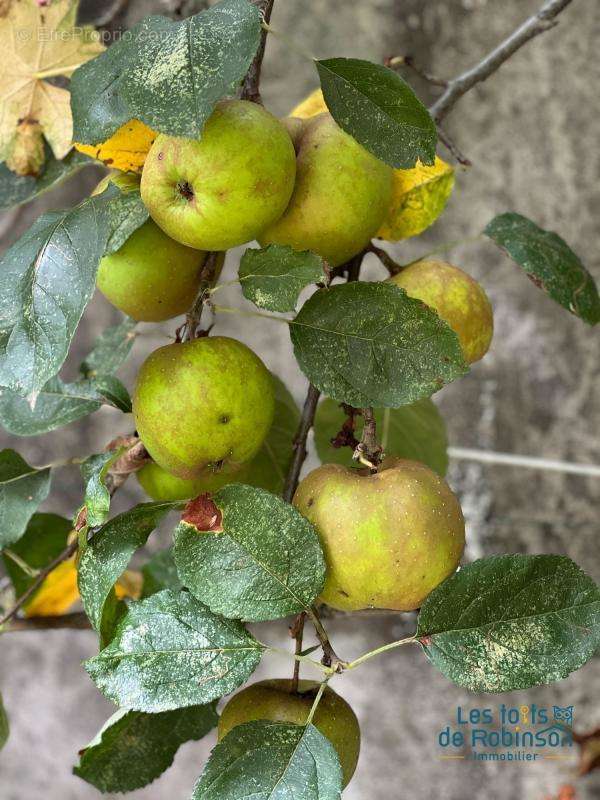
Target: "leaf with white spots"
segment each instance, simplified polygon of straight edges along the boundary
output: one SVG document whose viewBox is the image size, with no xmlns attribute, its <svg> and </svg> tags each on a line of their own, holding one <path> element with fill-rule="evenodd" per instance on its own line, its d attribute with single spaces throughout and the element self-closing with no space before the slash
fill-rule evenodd
<svg viewBox="0 0 600 800">
<path fill-rule="evenodd" d="M 324 98 L 328 108 L 338 125 L 378 158 L 393 167 L 403 169 L 413 168 L 418 160 L 427 165 L 434 165 L 437 137 L 437 129 L 428 111 L 405 81 L 394 71 L 382 65 L 363 60 L 348 58 L 334 58 L 316 62 Z"/>
<path fill-rule="evenodd" d="M 313 526 L 291 505 L 264 490 L 240 484 L 231 484 L 218 491 L 213 497 L 203 496 L 189 502 L 174 535 L 173 555 L 181 581 L 195 596 L 214 611 L 227 617 L 254 620 L 270 620 L 297 613 L 311 605 L 323 587 L 325 576 L 325 562 L 318 536 Z"/>
<path fill-rule="evenodd" d="M 495 217 L 485 228 L 484 233 L 522 267 L 532 282 L 546 293 L 555 301 L 590 325 L 594 325 L 600 322 L 600 297 L 594 279 L 567 243 L 556 233 L 542 229 L 533 222 L 522 215 L 512 212 L 508 212 Z"/>
<path fill-rule="evenodd" d="M 493 693 L 527 688 L 563 679 L 590 659 L 600 643 L 600 588 L 567 557 L 552 555 L 504 555 L 485 558 L 465 566 L 435 589 L 422 606 L 418 621 L 417 637 L 429 659 L 452 681 L 473 691 Z"/>
<path fill-rule="evenodd" d="M 97 268 L 110 230 L 105 198 L 89 198 L 76 208 L 66 211 L 54 211 L 43 214 L 23 236 L 6 252 L 0 264 L 0 384 L 21 394 L 35 397 L 50 378 L 57 374 L 65 359 L 72 339 L 82 314 L 94 291 Z"/>
<path fill-rule="evenodd" d="M 427 397 L 467 371 L 458 338 L 453 330 L 431 309 L 392 284 L 384 283 L 353 282 L 319 290 L 306 302 L 290 325 L 290 333 L 298 365 L 311 382 L 327 396 L 356 407 L 397 407 Z"/>
<path fill-rule="evenodd" d="M 276 800 L 339 800 L 341 793 L 342 771 L 336 751 L 328 739 L 311 724 L 301 725 L 263 721 L 255 721 L 236 726 L 214 749 L 202 775 L 193 792 L 191 800 L 242 800 L 249 798 Z"/>
<path fill-rule="evenodd" d="M 120 706 L 153 713 L 210 702 L 232 691 L 246 681 L 258 665 L 265 648 L 238 621 L 225 619 L 214 614 L 189 593 L 164 590 L 141 601 L 130 603 L 126 616 L 118 623 L 113 640 L 96 656 L 85 662 L 86 670 L 102 693 Z"/>
<path fill-rule="evenodd" d="M 282 312 L 295 310 L 299 293 L 306 286 L 324 279 L 323 261 L 321 257 L 309 251 L 299 252 L 288 246 L 274 244 L 262 249 L 247 249 L 241 259 L 239 270 L 239 280 L 245 297 L 259 307 Z"/>
</svg>

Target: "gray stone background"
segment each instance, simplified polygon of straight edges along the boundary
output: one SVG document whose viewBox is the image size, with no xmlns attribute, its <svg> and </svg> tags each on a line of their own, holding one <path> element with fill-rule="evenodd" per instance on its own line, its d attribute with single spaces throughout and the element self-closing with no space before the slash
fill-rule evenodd
<svg viewBox="0 0 600 800">
<path fill-rule="evenodd" d="M 598 146 L 600 9 L 597 0 L 575 0 L 556 28 L 521 50 L 501 71 L 461 100 L 446 125 L 474 165 L 458 175 L 457 188 L 444 218 L 420 240 L 393 247 L 393 255 L 406 262 L 438 244 L 478 233 L 494 214 L 512 208 L 563 234 L 599 280 L 598 242 L 600 156 Z M 436 396 L 448 422 L 450 444 L 594 463 L 600 462 L 600 402 L 594 385 L 600 354 L 598 334 L 551 302 L 491 246 L 482 244 L 454 248 L 449 257 L 482 281 L 494 304 L 496 329 L 492 352 L 465 377 Z M 576 725 L 582 731 L 600 724 L 600 665 L 597 659 L 557 685 L 501 696 L 475 696 L 448 683 L 416 650 L 395 651 L 338 680 L 335 687 L 352 703 L 360 719 L 364 740 L 358 772 L 344 795 L 349 800 L 376 796 L 461 800 L 468 798 L 541 800 L 575 778 L 574 760 L 487 765 L 441 761 L 435 733 L 453 721 L 457 707 L 496 707 L 500 704 L 574 705 Z M 6 635 L 0 645 L 0 684 L 12 723 L 11 739 L 0 757 L 0 800 L 88 800 L 98 792 L 69 773 L 78 750 L 87 743 L 112 710 L 79 666 L 96 648 L 92 633 L 60 631 Z M 295 0 L 278 0 L 272 23 L 316 56 L 350 55 L 379 60 L 387 54 L 412 54 L 433 73 L 449 77 L 471 64 L 538 7 L 541 0 Z M 468 522 L 468 558 L 500 552 L 551 552 L 569 555 L 599 580 L 598 529 L 599 480 L 454 461 L 448 480 L 460 495 Z M 102 411 L 78 424 L 34 440 L 2 436 L 2 446 L 15 446 L 34 464 L 97 451 L 118 432 L 131 430 L 131 423 L 116 412 Z M 283 114 L 315 85 L 312 65 L 274 36 L 269 39 L 263 82 L 264 101 L 276 114 Z M 287 336 L 267 322 L 229 316 L 216 327 L 249 343 L 302 400 L 306 383 L 294 365 Z M 344 617 L 328 622 L 338 652 L 349 658 L 404 634 L 410 623 L 393 617 L 364 621 Z M 172 768 L 155 784 L 131 795 L 134 799 L 187 798 L 214 739 L 182 747 Z M 0 220 L 3 247 L 11 243 L 42 210 L 65 206 L 87 193 L 98 178 L 88 171 L 44 198 Z M 99 297 L 84 315 L 73 364 L 117 314 Z M 70 515 L 79 499 L 80 485 L 76 469 L 58 472 L 47 509 Z M 136 366 L 149 350 L 168 341 L 176 323 L 161 327 L 145 325 L 122 377 L 131 387 Z M 168 2 L 134 0 L 122 6 L 120 19 L 129 24 L 151 11 L 171 10 Z M 577 781 L 578 800 L 598 797 L 600 772 Z M 288 676 L 291 664 L 272 656 L 258 674 Z M 285 622 L 262 626 L 259 635 L 285 646 Z M 115 500 L 119 510 L 142 497 L 133 479 Z M 82 7 L 89 18 L 104 13 L 112 4 L 88 0 Z M 366 277 L 384 277 L 380 265 L 368 259 Z M 226 278 L 234 274 L 237 253 L 228 255 Z M 434 97 L 428 86 L 414 80 L 426 100 Z M 238 292 L 231 291 L 228 304 L 242 304 Z"/>
</svg>

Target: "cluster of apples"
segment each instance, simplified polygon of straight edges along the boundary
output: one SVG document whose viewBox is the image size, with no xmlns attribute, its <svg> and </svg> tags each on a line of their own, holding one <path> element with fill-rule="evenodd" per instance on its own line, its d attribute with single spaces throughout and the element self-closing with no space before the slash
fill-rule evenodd
<svg viewBox="0 0 600 800">
<path fill-rule="evenodd" d="M 186 312 L 197 293 L 207 252 L 221 252 L 255 239 L 262 245 L 277 243 L 317 253 L 334 267 L 360 253 L 375 235 L 395 228 L 394 183 L 399 174 L 364 149 L 338 126 L 328 112 L 279 120 L 258 104 L 237 100 L 220 102 L 198 140 L 159 135 L 148 152 L 141 177 L 141 196 L 151 216 L 116 252 L 103 258 L 98 273 L 99 290 L 117 307 L 138 321 L 162 321 Z M 406 611 L 418 608 L 433 589 L 457 568 L 464 546 L 464 522 L 459 503 L 443 479 L 422 464 L 389 457 L 374 472 L 326 464 L 310 473 L 300 484 L 292 503 L 313 523 L 321 539 L 328 569 L 321 600 L 335 608 L 349 611 L 375 607 Z M 217 335 L 168 345 L 153 352 L 140 368 L 132 406 L 138 432 L 153 461 L 137 474 L 142 487 L 155 500 L 184 500 L 234 481 L 243 482 L 274 420 L 274 389 L 271 375 L 257 355 L 239 341 Z M 461 269 L 436 259 L 413 263 L 388 280 L 436 310 L 457 333 L 467 362 L 479 360 L 489 348 L 493 328 L 491 306 L 482 288 Z M 252 685 L 235 696 L 225 708 L 219 725 L 221 738 L 236 724 L 258 718 L 303 723 L 315 697 L 316 685 L 303 681 L 292 691 L 290 682 L 272 680 Z M 355 715 L 345 701 L 328 687 L 313 721 L 338 749 L 346 784 L 356 765 L 361 737 Z"/>
</svg>

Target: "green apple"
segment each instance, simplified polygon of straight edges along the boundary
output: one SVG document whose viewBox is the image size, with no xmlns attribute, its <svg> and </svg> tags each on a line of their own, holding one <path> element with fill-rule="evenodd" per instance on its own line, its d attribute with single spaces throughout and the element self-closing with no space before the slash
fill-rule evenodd
<svg viewBox="0 0 600 800">
<path fill-rule="evenodd" d="M 263 245 L 274 243 L 290 246 L 298 250 L 308 249 L 320 255 L 333 266 L 343 263 L 362 250 L 378 230 L 387 213 L 391 199 L 393 170 L 366 150 L 336 124 L 330 114 L 326 113 L 300 123 L 288 123 L 295 139 L 297 155 L 297 176 L 293 195 L 284 215 L 264 229 L 258 240 Z"/>
<path fill-rule="evenodd" d="M 388 280 L 406 291 L 409 296 L 420 300 L 436 311 L 439 316 L 448 323 L 458 336 L 464 356 L 468 363 L 476 362 L 484 356 L 488 350 L 493 336 L 493 314 L 490 302 L 481 285 L 461 269 L 441 260 L 427 259 L 409 265 Z"/>
<path fill-rule="evenodd" d="M 166 235 L 152 220 L 148 220 L 129 237 L 119 250 L 103 257 L 100 262 L 97 279 L 97 286 L 104 296 L 117 308 L 137 321 L 163 321 L 183 313 L 189 309 L 198 291 L 201 271 L 206 254 L 175 241 Z"/>
<path fill-rule="evenodd" d="M 375 474 L 334 464 L 323 465 L 310 473 L 301 481 L 293 500 L 294 505 L 315 527 L 320 537 L 327 564 L 326 583 L 320 599 L 334 608 L 351 611 L 367 608 L 382 608 L 405 611 L 418 608 L 435 587 L 456 570 L 464 548 L 465 536 L 464 520 L 458 500 L 443 479 L 422 463 L 388 457 Z"/>
<path fill-rule="evenodd" d="M 143 170 L 141 182 L 142 199 L 155 222 L 172 238 L 194 248 L 214 251 L 225 250 L 253 239 L 284 212 L 293 190 L 295 175 L 295 154 L 291 138 L 282 123 L 257 103 L 234 100 L 220 102 L 208 120 L 199 139 L 188 139 L 160 134 L 148 153 Z"/>
<path fill-rule="evenodd" d="M 271 426 L 274 412 L 274 390 L 271 375 L 261 360 L 245 344 L 227 337 L 204 337 L 192 341 L 167 345 L 151 353 L 140 368 L 133 398 L 133 413 L 138 433 L 153 460 L 164 469 L 178 477 L 190 480 L 205 475 L 207 468 L 235 471 L 258 452 Z"/>
<path fill-rule="evenodd" d="M 202 494 L 215 492 L 228 483 L 241 480 L 240 471 L 232 471 L 225 469 L 214 469 L 210 467 L 206 467 L 198 478 L 188 479 L 177 477 L 153 462 L 149 462 L 140 470 L 136 472 L 137 480 L 148 496 L 159 502 L 187 500 Z"/>
<path fill-rule="evenodd" d="M 252 684 L 233 696 L 223 709 L 218 725 L 218 740 L 222 739 L 236 726 L 250 721 L 267 720 L 301 725 L 305 724 L 317 692 L 319 683 L 300 679 L 297 692 L 291 693 L 291 681 L 284 679 L 270 679 Z M 322 696 L 312 721 L 315 726 L 331 743 L 337 752 L 342 767 L 344 788 L 348 783 L 356 770 L 360 747 L 360 730 L 357 718 L 348 703 L 328 686 Z"/>
</svg>

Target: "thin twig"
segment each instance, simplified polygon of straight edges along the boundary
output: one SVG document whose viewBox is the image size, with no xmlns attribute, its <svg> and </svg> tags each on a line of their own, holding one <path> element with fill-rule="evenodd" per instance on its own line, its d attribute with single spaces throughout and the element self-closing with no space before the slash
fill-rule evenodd
<svg viewBox="0 0 600 800">
<path fill-rule="evenodd" d="M 290 634 L 295 640 L 295 655 L 299 656 L 302 651 L 303 636 L 306 614 L 303 610 L 296 618 L 293 624 L 290 628 Z M 294 667 L 290 690 L 292 694 L 297 693 L 299 684 L 300 660 L 296 659 L 294 662 Z"/>
<path fill-rule="evenodd" d="M 300 473 L 304 462 L 307 456 L 307 450 L 306 446 L 308 435 L 313 424 L 317 406 L 320 395 L 320 391 L 310 383 L 303 408 L 300 422 L 293 443 L 293 455 L 292 462 L 288 471 L 282 495 L 284 500 L 289 503 L 292 499 L 298 485 Z"/>
<path fill-rule="evenodd" d="M 446 88 L 448 85 L 448 81 L 432 75 L 419 66 L 412 55 L 404 56 L 393 56 L 384 58 L 384 65 L 391 69 L 395 69 L 401 66 L 406 66 L 425 81 L 435 86 Z"/>
<path fill-rule="evenodd" d="M 206 257 L 200 275 L 200 279 L 198 291 L 196 298 L 191 308 L 187 314 L 185 322 L 176 332 L 176 337 L 177 341 L 185 341 L 192 340 L 199 337 L 202 333 L 199 329 L 203 311 L 220 269 L 220 260 L 223 254 L 216 252 L 209 252 Z"/>
<path fill-rule="evenodd" d="M 511 56 L 530 40 L 558 24 L 556 18 L 573 0 L 547 0 L 538 12 L 528 19 L 500 44 L 488 54 L 477 64 L 449 82 L 446 90 L 441 96 L 430 108 L 430 113 L 438 124 L 448 113 L 462 96 L 479 83 L 484 81 L 500 68 Z"/>
<path fill-rule="evenodd" d="M 465 167 L 472 167 L 472 161 L 465 155 L 462 152 L 454 141 L 444 129 L 439 124 L 437 127 L 439 139 L 459 164 Z"/>
<path fill-rule="evenodd" d="M 321 621 L 317 611 L 314 607 L 306 611 L 313 624 L 318 639 L 321 645 L 323 652 L 322 664 L 335 672 L 342 672 L 346 666 L 346 662 L 339 658 L 332 646 L 327 633 Z"/>
<path fill-rule="evenodd" d="M 266 40 L 268 31 L 266 26 L 269 24 L 274 3 L 274 0 L 261 0 L 257 5 L 261 13 L 264 23 L 260 43 L 257 52 L 244 80 L 241 95 L 242 99 L 248 100 L 258 103 L 262 103 L 259 87 L 262 64 L 265 52 Z"/>
<path fill-rule="evenodd" d="M 575 474 L 592 477 L 600 477 L 600 465 L 579 463 L 506 453 L 501 453 L 468 448 L 454 447 L 448 447 L 448 455 L 452 458 L 491 464 L 534 469 L 545 471 L 552 471 L 567 474 Z"/>
<path fill-rule="evenodd" d="M 400 273 L 404 267 L 396 262 L 386 251 L 371 242 L 367 247 L 366 251 L 375 254 L 385 268 L 389 271 L 390 275 L 394 275 Z"/>
<path fill-rule="evenodd" d="M 3 628 L 2 632 L 21 632 L 35 630 L 46 630 L 69 629 L 86 630 L 91 629 L 91 624 L 87 616 L 84 612 L 75 612 L 62 615 L 37 616 L 14 619 Z"/>
</svg>

